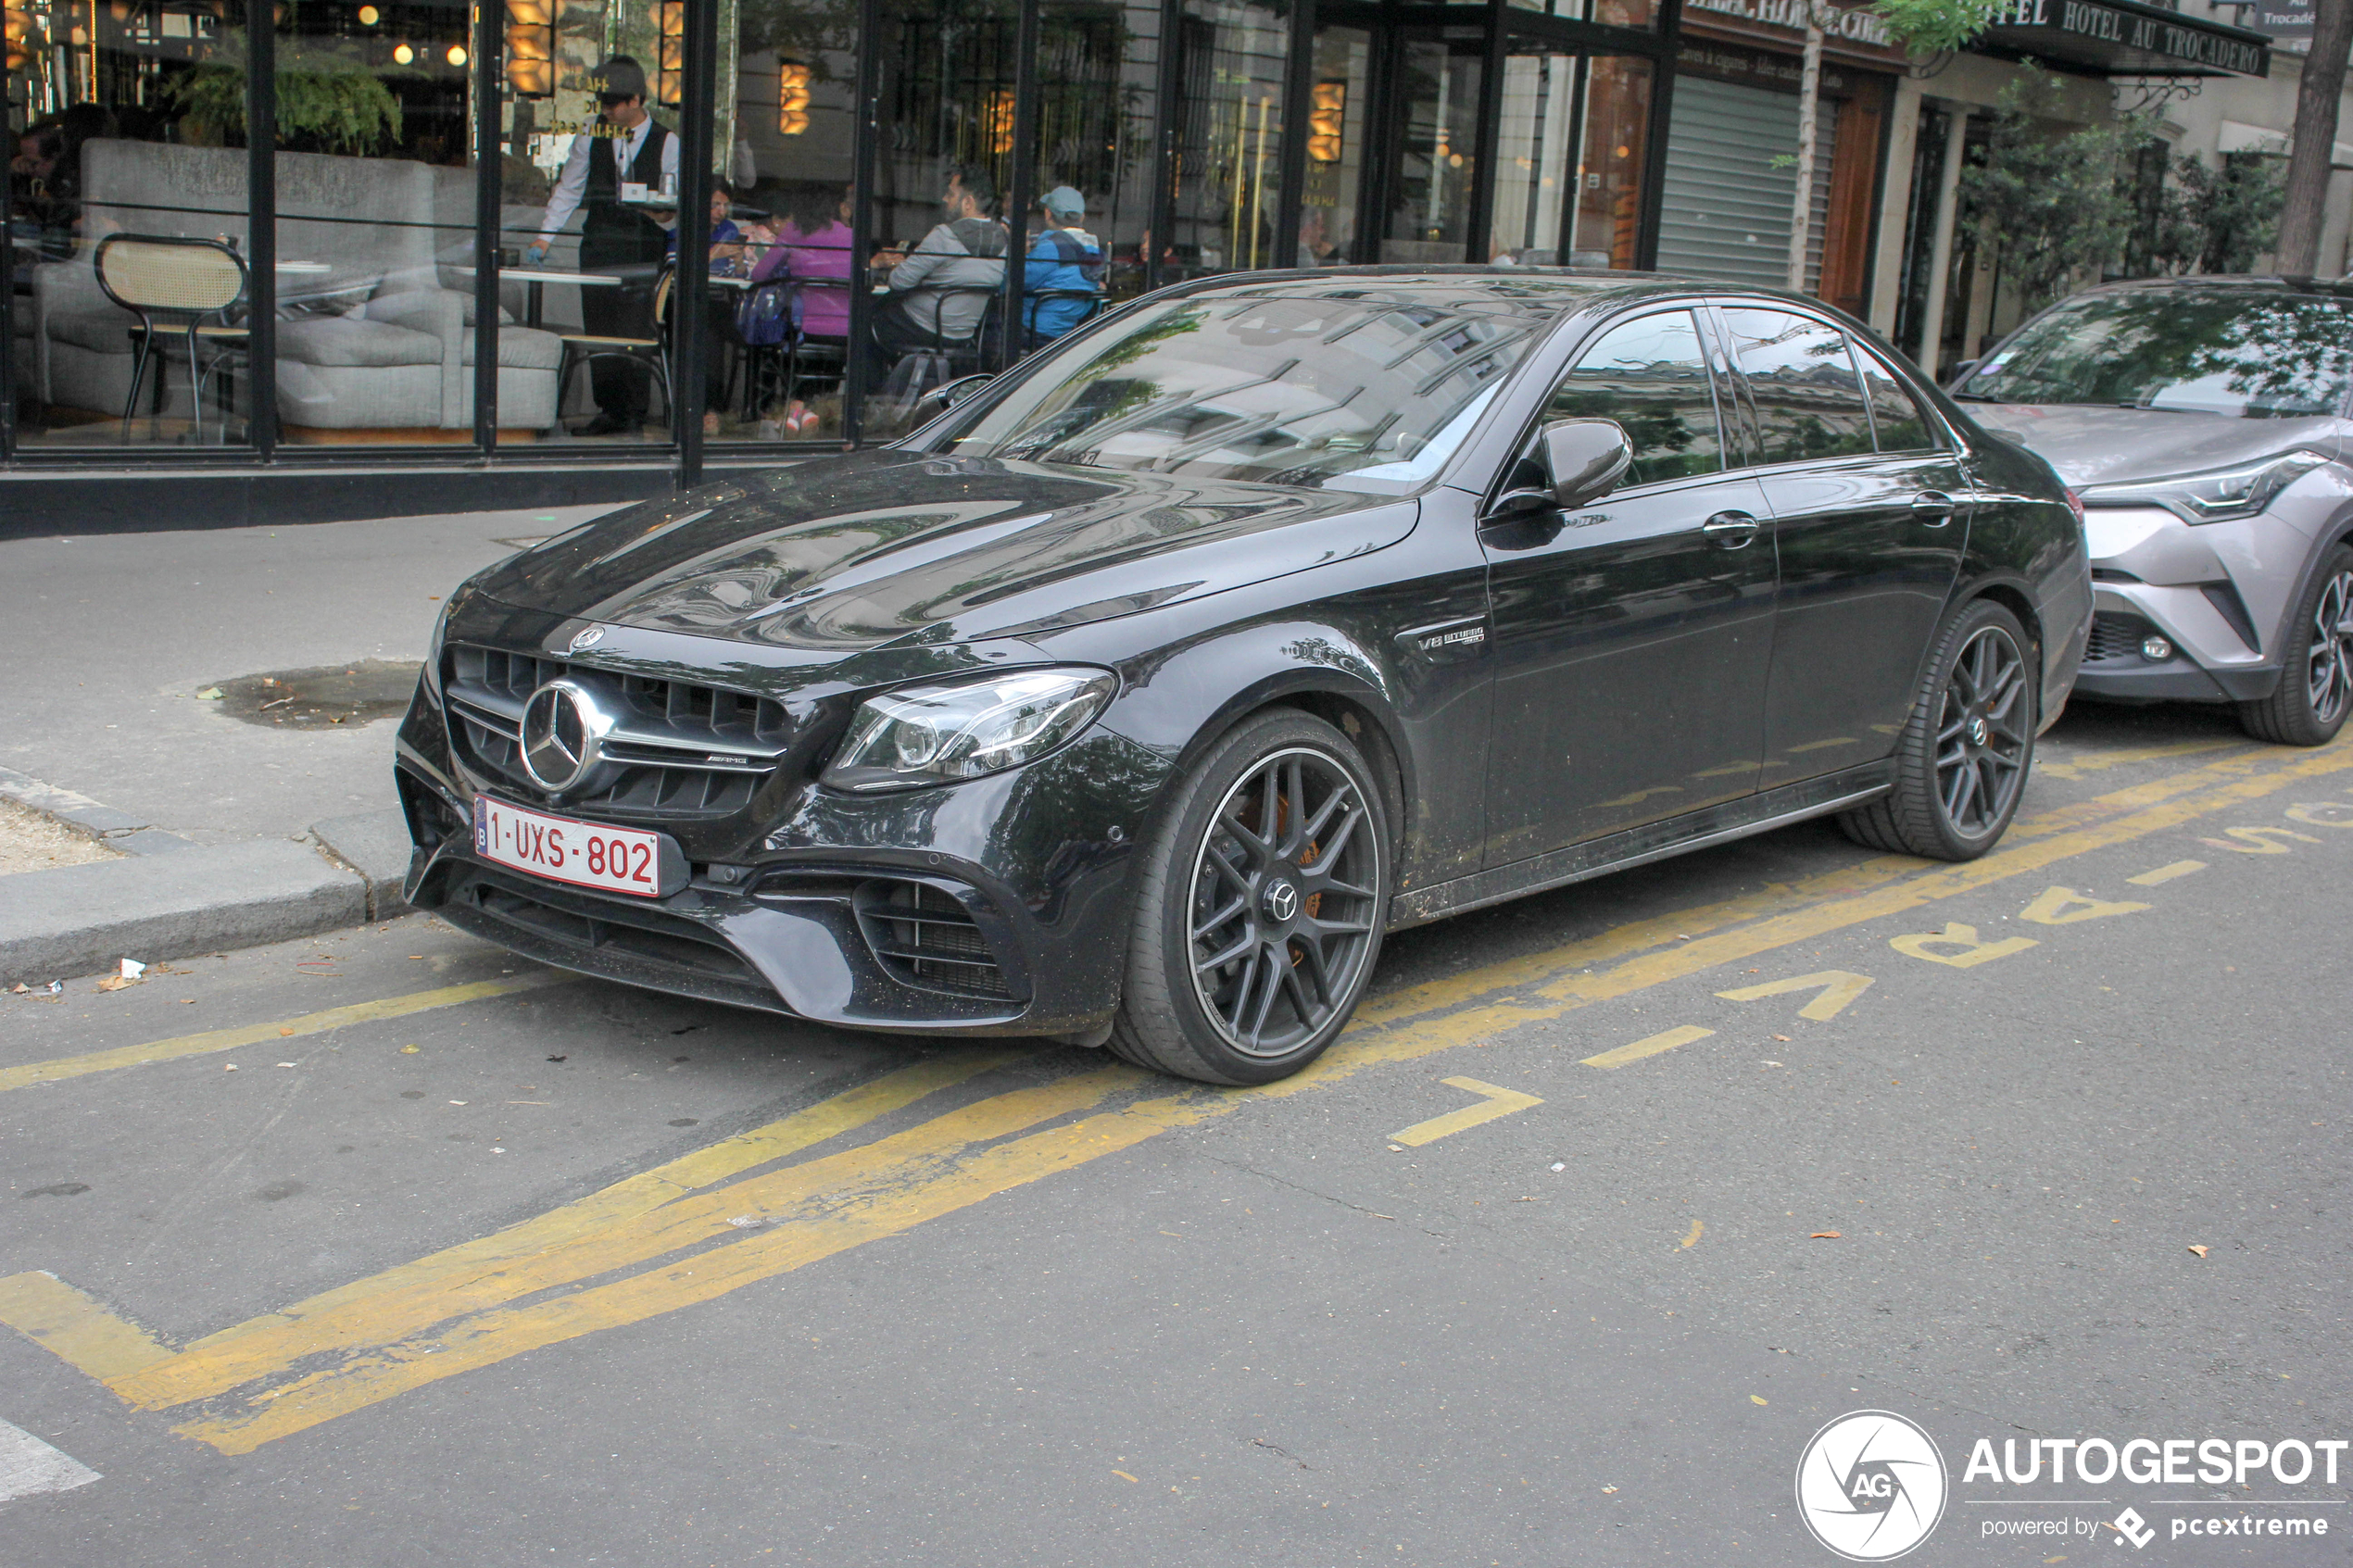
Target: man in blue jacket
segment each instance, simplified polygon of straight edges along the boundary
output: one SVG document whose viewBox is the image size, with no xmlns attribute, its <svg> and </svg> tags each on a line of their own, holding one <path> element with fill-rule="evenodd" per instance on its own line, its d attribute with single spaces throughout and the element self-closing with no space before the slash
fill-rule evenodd
<svg viewBox="0 0 2353 1568">
<path fill-rule="evenodd" d="M 1101 241 L 1084 230 L 1085 206 L 1081 193 L 1067 185 L 1054 187 L 1040 200 L 1049 224 L 1037 235 L 1025 266 L 1025 322 L 1030 341 L 1042 343 L 1062 336 L 1092 312 L 1093 301 L 1076 295 L 1101 295 L 1104 270 Z"/>
</svg>

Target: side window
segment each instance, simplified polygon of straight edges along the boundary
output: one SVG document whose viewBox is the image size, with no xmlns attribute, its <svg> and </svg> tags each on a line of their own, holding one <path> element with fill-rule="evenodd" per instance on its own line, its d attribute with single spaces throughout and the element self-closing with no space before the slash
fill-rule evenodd
<svg viewBox="0 0 2353 1568">
<path fill-rule="evenodd" d="M 1943 445 L 1933 433 L 1934 428 L 1912 395 L 1891 370 L 1868 350 L 1856 345 L 1855 357 L 1860 365 L 1877 432 L 1878 449 L 1886 453 L 1936 449 Z"/>
<path fill-rule="evenodd" d="M 1875 447 L 1864 394 L 1843 333 L 1791 313 L 1755 308 L 1724 309 L 1737 362 L 1748 381 L 1758 420 L 1762 464 L 1872 453 Z"/>
<path fill-rule="evenodd" d="M 1617 420 L 1629 433 L 1635 454 L 1629 483 L 1647 483 L 1718 471 L 1725 466 L 1712 382 L 1696 328 L 1688 310 L 1654 314 L 1613 328 L 1583 352 L 1549 401 L 1544 418 L 1601 417 Z"/>
</svg>

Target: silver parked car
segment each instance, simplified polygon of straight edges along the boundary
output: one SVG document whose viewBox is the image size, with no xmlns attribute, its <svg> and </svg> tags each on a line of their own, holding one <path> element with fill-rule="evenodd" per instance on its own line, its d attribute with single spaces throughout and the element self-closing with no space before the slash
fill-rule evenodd
<svg viewBox="0 0 2353 1568">
<path fill-rule="evenodd" d="M 2347 470 L 2348 383 L 2353 383 L 2353 286 L 2308 279 L 2205 277 L 2111 284 L 2082 293 L 2043 311 L 1953 379 L 1952 390 L 1981 423 L 2026 445 L 2051 463 L 2084 504 L 2096 618 L 2076 692 L 2099 698 L 2233 703 L 2248 733 L 2271 742 L 2312 746 L 2332 739 L 2353 709 L 2353 470 Z"/>
</svg>

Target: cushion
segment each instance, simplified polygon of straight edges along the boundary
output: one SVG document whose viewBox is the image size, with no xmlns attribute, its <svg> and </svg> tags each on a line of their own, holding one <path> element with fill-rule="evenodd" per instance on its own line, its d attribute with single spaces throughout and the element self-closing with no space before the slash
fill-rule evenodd
<svg viewBox="0 0 2353 1568">
<path fill-rule="evenodd" d="M 498 334 L 498 364 L 504 368 L 554 370 L 560 366 L 561 354 L 561 339 L 556 333 L 522 327 L 502 326 Z M 476 363 L 476 338 L 470 333 L 464 344 L 462 362 L 469 367 Z"/>
<path fill-rule="evenodd" d="M 423 331 L 435 331 L 444 298 L 452 295 L 459 299 L 461 322 L 470 328 L 475 322 L 475 300 L 471 292 L 459 290 L 415 290 L 375 296 L 364 306 L 364 318 Z M 513 317 L 502 307 L 497 314 L 501 325 L 513 321 Z"/>
<path fill-rule="evenodd" d="M 98 310 L 76 310 L 53 313 L 47 320 L 48 336 L 55 342 L 69 344 L 94 352 L 130 356 L 134 350 L 128 330 L 138 325 L 137 316 L 109 306 Z M 163 335 L 170 337 L 181 336 L 168 328 Z"/>
<path fill-rule="evenodd" d="M 278 324 L 277 347 L 279 359 L 322 367 L 376 367 L 439 365 L 444 358 L 439 337 L 373 320 L 331 317 L 282 321 Z"/>
</svg>

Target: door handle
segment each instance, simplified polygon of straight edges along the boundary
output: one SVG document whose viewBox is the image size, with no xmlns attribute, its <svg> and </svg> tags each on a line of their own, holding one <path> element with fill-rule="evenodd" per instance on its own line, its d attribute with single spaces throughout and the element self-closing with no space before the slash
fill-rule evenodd
<svg viewBox="0 0 2353 1568">
<path fill-rule="evenodd" d="M 1743 548 L 1753 540 L 1760 527 L 1759 520 L 1747 513 L 1732 510 L 1715 514 L 1703 524 L 1702 532 L 1721 547 L 1729 550 Z"/>
<path fill-rule="evenodd" d="M 1942 492 L 1929 491 L 1917 495 L 1910 504 L 1915 517 L 1926 526 L 1938 527 L 1950 521 L 1957 509 L 1957 504 L 1953 497 Z"/>
</svg>

